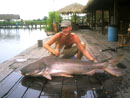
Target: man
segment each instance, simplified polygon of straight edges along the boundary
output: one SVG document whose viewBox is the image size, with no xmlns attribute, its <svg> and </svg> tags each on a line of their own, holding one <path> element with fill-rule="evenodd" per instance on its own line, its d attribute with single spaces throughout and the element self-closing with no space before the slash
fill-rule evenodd
<svg viewBox="0 0 130 98">
<path fill-rule="evenodd" d="M 80 39 L 79 38 L 76 34 L 72 33 L 71 32 L 72 29 L 71 22 L 67 20 L 63 20 L 61 23 L 61 27 L 62 31 L 60 33 L 56 33 L 51 39 L 44 44 L 44 48 L 46 49 L 52 54 L 56 56 L 60 56 L 64 58 L 68 58 L 72 57 L 76 54 L 77 54 L 77 58 L 80 59 L 81 59 L 82 55 L 83 55 L 90 60 L 95 61 L 93 62 L 97 62 L 96 59 L 93 58 L 90 53 L 86 50 L 85 49 L 85 44 L 81 43 Z M 55 49 L 50 46 L 54 43 L 56 43 L 56 45 Z"/>
</svg>

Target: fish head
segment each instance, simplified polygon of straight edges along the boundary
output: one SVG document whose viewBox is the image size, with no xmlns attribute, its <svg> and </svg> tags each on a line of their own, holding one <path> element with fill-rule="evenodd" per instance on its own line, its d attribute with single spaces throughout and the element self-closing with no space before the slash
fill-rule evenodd
<svg viewBox="0 0 130 98">
<path fill-rule="evenodd" d="M 46 65 L 42 63 L 39 63 L 35 62 L 37 63 L 32 63 L 20 69 L 20 73 L 26 76 L 41 76 L 42 75 L 42 71 L 43 72 L 46 70 L 47 66 Z"/>
</svg>

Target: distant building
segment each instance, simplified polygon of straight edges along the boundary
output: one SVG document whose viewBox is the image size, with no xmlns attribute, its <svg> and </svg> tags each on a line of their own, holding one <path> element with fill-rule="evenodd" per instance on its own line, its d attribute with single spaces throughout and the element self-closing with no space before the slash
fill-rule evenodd
<svg viewBox="0 0 130 98">
<path fill-rule="evenodd" d="M 20 16 L 19 15 L 11 14 L 0 14 L 0 20 L 7 20 L 16 19 L 20 19 Z"/>
</svg>

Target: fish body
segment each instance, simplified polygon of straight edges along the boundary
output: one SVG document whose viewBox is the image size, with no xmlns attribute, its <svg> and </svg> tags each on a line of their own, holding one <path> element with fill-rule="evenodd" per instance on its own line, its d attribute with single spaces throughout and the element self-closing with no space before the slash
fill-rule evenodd
<svg viewBox="0 0 130 98">
<path fill-rule="evenodd" d="M 122 55 L 119 56 L 117 56 L 113 58 L 111 58 L 107 60 L 97 63 L 96 63 L 89 61 L 84 61 L 76 59 L 65 59 L 59 58 L 55 56 L 50 56 L 44 57 L 39 60 L 24 67 L 20 70 L 21 73 L 26 76 L 32 76 L 36 77 L 38 76 L 42 76 L 50 80 L 53 78 L 50 76 L 59 76 L 70 77 L 74 77 L 71 75 L 75 74 L 82 75 L 91 75 L 95 73 L 97 69 L 100 69 L 106 71 L 111 74 L 115 76 L 120 76 L 121 74 L 115 69 L 117 69 L 114 65 L 118 64 L 123 57 Z"/>
</svg>

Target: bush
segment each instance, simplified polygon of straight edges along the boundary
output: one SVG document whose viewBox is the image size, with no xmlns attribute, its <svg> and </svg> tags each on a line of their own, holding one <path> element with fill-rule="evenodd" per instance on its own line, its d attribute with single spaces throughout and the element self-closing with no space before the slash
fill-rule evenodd
<svg viewBox="0 0 130 98">
<path fill-rule="evenodd" d="M 47 22 L 47 27 L 45 27 L 45 31 L 53 31 L 52 24 L 53 23 L 55 23 L 58 29 L 59 22 L 60 23 L 62 19 L 62 18 L 59 13 L 54 11 L 55 12 L 49 12 L 49 16 Z"/>
</svg>

